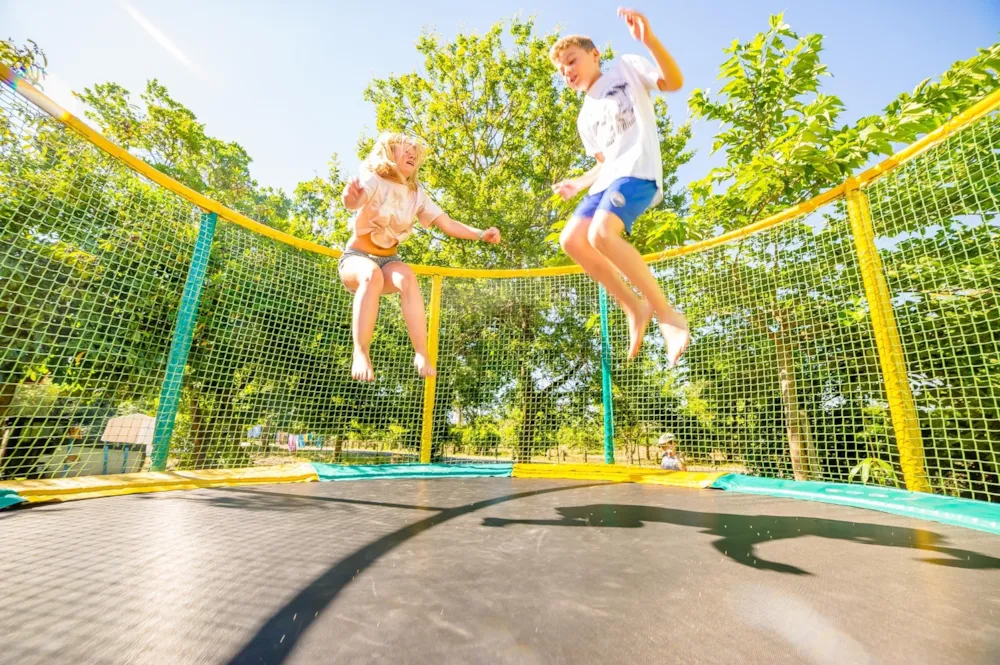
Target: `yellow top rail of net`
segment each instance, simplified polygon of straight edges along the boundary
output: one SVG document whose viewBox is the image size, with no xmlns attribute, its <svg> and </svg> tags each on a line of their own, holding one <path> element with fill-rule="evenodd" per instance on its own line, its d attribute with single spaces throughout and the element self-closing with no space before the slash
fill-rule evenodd
<svg viewBox="0 0 1000 665">
<path fill-rule="evenodd" d="M 79 133 L 98 148 L 147 178 L 208 212 L 215 212 L 220 218 L 277 241 L 302 250 L 333 257 L 342 255 L 339 250 L 298 238 L 255 221 L 180 183 L 115 144 L 45 95 L 4 63 L 0 63 L 0 76 L 22 97 L 52 117 Z M 862 187 L 937 144 L 978 119 L 1000 107 L 1000 89 L 917 141 L 856 177 L 809 200 L 752 224 L 706 240 L 643 256 L 649 262 L 699 252 L 744 238 L 810 212 L 844 194 L 848 187 Z M 527 269 L 484 270 L 417 265 L 410 266 L 418 275 L 473 278 L 517 278 L 578 274 L 583 271 L 577 265 Z"/>
</svg>

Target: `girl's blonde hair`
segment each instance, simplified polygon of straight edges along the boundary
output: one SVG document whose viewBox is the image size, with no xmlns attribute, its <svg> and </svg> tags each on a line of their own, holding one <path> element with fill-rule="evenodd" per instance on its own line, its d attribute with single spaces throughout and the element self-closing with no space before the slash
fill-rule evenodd
<svg viewBox="0 0 1000 665">
<path fill-rule="evenodd" d="M 418 188 L 417 173 L 426 156 L 427 149 L 423 144 L 414 138 L 401 133 L 391 132 L 384 132 L 376 140 L 371 151 L 362 163 L 361 169 L 405 185 L 415 192 Z M 414 171 L 409 178 L 404 178 L 397 168 L 394 157 L 394 148 L 398 145 L 412 146 L 416 152 L 416 159 Z"/>
</svg>

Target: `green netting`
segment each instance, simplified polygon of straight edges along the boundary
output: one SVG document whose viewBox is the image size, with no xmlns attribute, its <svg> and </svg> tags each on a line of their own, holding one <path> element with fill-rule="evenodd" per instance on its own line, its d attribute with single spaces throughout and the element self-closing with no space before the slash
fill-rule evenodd
<svg viewBox="0 0 1000 665">
<path fill-rule="evenodd" d="M 335 259 L 295 249 L 234 225 L 221 226 L 215 238 L 183 389 L 177 430 L 171 443 L 171 462 L 182 468 L 218 468 L 308 460 L 347 463 L 418 462 L 423 404 L 423 385 L 412 365 L 413 356 L 397 298 L 383 297 L 371 353 L 378 379 L 371 385 L 351 380 L 351 295 L 340 285 Z"/>
<path fill-rule="evenodd" d="M 896 465 L 887 401 L 881 383 L 873 331 L 844 202 L 839 199 L 813 213 L 733 243 L 652 265 L 666 295 L 687 314 L 694 341 L 678 370 L 666 370 L 660 333 L 651 325 L 642 357 L 630 364 L 623 360 L 628 341 L 624 317 L 616 310 L 612 318 L 612 341 L 615 351 L 614 387 L 616 439 L 627 448 L 627 462 L 656 463 L 656 443 L 661 434 L 670 433 L 690 470 L 725 470 L 778 477 L 847 480 L 853 467 L 871 455 Z"/>
<path fill-rule="evenodd" d="M 902 342 L 909 380 L 914 394 L 928 473 L 934 490 L 956 496 L 997 501 L 1000 497 L 1000 317 L 1000 114 L 994 112 L 877 181 L 868 190 L 876 238 Z"/>
<path fill-rule="evenodd" d="M 434 427 L 435 453 L 451 460 L 487 460 L 526 462 L 603 462 L 603 452 L 599 307 L 597 286 L 583 275 L 536 278 L 494 279 L 446 279 L 442 291 L 441 333 Z"/>
<path fill-rule="evenodd" d="M 141 415 L 153 412 L 201 211 L 177 196 L 153 185 L 16 96 L 9 88 L 0 85 L 0 426 L 0 479 L 54 477 L 142 470 L 151 433 Z"/>
<path fill-rule="evenodd" d="M 625 363 L 626 330 L 620 309 L 611 307 L 612 387 L 616 463 L 657 465 L 659 436 L 671 433 L 691 470 L 726 470 L 759 476 L 904 486 L 896 427 L 922 443 L 927 476 L 936 492 L 987 500 L 999 497 L 997 455 L 1000 412 L 1000 322 L 998 217 L 1000 121 L 994 112 L 868 186 L 876 240 L 903 349 L 878 348 L 851 222 L 844 199 L 740 240 L 652 264 L 665 292 L 690 318 L 694 342 L 678 370 L 666 369 L 659 334 L 651 326 L 641 357 Z M 424 413 L 425 382 L 417 377 L 397 296 L 383 298 L 371 354 L 378 379 L 371 385 L 350 380 L 352 296 L 339 283 L 334 258 L 293 248 L 220 218 L 211 250 L 167 462 L 173 468 L 225 468 L 301 460 L 359 464 L 418 463 L 425 417 L 430 425 L 430 458 L 435 462 L 604 463 L 600 306 L 597 286 L 584 275 L 507 278 L 444 278 L 441 292 L 439 370 L 431 411 Z M 124 472 L 143 468 L 201 211 L 125 167 L 3 87 L 0 110 L 0 479 Z M 916 411 L 891 411 L 881 362 L 889 352 L 903 354 Z M 431 279 L 421 278 L 425 301 L 430 302 Z"/>
</svg>

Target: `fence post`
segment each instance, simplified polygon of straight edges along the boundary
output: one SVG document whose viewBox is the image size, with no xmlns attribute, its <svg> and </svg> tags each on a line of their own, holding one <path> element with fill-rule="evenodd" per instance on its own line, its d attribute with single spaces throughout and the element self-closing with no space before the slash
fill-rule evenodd
<svg viewBox="0 0 1000 665">
<path fill-rule="evenodd" d="M 859 188 L 856 180 L 852 178 L 846 185 L 848 212 L 864 286 L 872 318 L 872 323 L 901 465 L 907 489 L 912 491 L 931 492 L 930 486 L 924 463 L 924 452 L 918 417 L 908 381 L 904 352 L 880 258 L 874 242 L 874 232 L 869 201 L 866 194 Z"/>
<path fill-rule="evenodd" d="M 436 376 L 425 378 L 422 431 L 420 454 L 420 462 L 425 464 L 431 462 L 432 452 L 434 406 L 436 390 Z M 440 327 L 441 297 L 443 279 L 442 275 L 433 275 L 432 282 L 428 337 L 428 359 L 431 365 L 437 369 Z"/>
<path fill-rule="evenodd" d="M 614 421 L 612 391 L 612 373 L 611 348 L 609 330 L 608 298 L 605 288 L 601 285 L 600 289 L 601 354 L 602 383 L 604 438 L 604 458 L 606 464 L 615 464 L 614 441 Z"/>
<path fill-rule="evenodd" d="M 167 366 L 160 392 L 154 430 L 151 471 L 161 471 L 165 469 L 176 418 L 183 379 L 192 339 L 217 221 L 216 212 L 202 214 L 197 237 L 179 309 L 169 353 Z"/>
</svg>

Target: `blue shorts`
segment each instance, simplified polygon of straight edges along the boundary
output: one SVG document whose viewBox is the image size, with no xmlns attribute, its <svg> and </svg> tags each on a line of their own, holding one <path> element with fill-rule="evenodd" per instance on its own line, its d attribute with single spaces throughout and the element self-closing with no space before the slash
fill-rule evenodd
<svg viewBox="0 0 1000 665">
<path fill-rule="evenodd" d="M 624 177 L 613 181 L 609 187 L 600 193 L 586 195 L 575 210 L 574 216 L 581 218 L 592 218 L 598 210 L 606 210 L 613 213 L 623 221 L 627 235 L 631 233 L 634 222 L 650 205 L 657 193 L 657 185 L 655 181 L 629 177 Z"/>
</svg>

